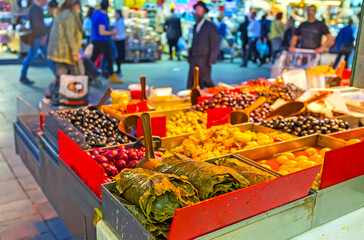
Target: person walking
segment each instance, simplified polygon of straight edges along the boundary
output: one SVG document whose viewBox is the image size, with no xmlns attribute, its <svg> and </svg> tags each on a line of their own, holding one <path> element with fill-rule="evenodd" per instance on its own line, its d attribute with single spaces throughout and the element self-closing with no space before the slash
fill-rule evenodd
<svg viewBox="0 0 364 240">
<path fill-rule="evenodd" d="M 275 20 L 272 22 L 270 32 L 271 32 L 270 37 L 272 44 L 272 56 L 271 54 L 272 61 L 274 64 L 277 55 L 281 49 L 285 30 L 285 26 L 282 22 L 282 16 L 283 16 L 282 12 L 278 12 L 280 13 L 277 13 Z"/>
<path fill-rule="evenodd" d="M 282 43 L 282 49 L 284 50 L 288 50 L 290 46 L 291 40 L 294 34 L 295 30 L 295 19 L 291 16 L 290 16 L 286 24 L 285 28 L 284 35 Z"/>
<path fill-rule="evenodd" d="M 102 0 L 100 4 L 101 9 L 95 11 L 92 15 L 92 37 L 91 37 L 93 45 L 94 45 L 93 52 L 91 59 L 94 63 L 101 53 L 102 53 L 107 63 L 108 74 L 110 83 L 122 83 L 123 81 L 117 77 L 113 70 L 113 59 L 112 46 L 110 42 L 110 36 L 116 35 L 118 31 L 114 30 L 110 31 L 109 28 L 109 22 L 106 14 L 109 6 L 108 0 Z"/>
<path fill-rule="evenodd" d="M 333 39 L 329 31 L 327 26 L 323 22 L 316 19 L 316 8 L 313 4 L 307 8 L 308 21 L 302 23 L 299 28 L 295 30 L 294 36 L 292 38 L 289 50 L 294 52 L 298 41 L 300 37 L 300 48 L 305 49 L 311 49 L 315 51 L 315 53 L 321 53 L 328 47 L 333 43 Z M 322 45 L 322 37 L 326 35 L 326 41 Z"/>
<path fill-rule="evenodd" d="M 349 19 L 348 24 L 348 25 L 340 30 L 336 38 L 338 54 L 333 66 L 333 68 L 336 68 L 340 62 L 342 56 L 344 56 L 345 61 L 346 63 L 345 67 L 347 68 L 348 66 L 348 61 L 351 54 L 354 49 L 354 44 L 355 40 L 354 35 L 354 31 L 352 27 L 353 23 L 353 19 Z"/>
<path fill-rule="evenodd" d="M 249 41 L 248 32 L 249 18 L 248 16 L 245 16 L 245 20 L 239 25 L 238 32 L 242 33 L 241 34 L 240 37 L 242 44 L 242 51 L 241 49 L 242 54 L 242 58 L 244 59 L 247 53 L 247 48 Z"/>
<path fill-rule="evenodd" d="M 60 8 L 58 13 L 55 18 L 51 29 L 49 42 L 48 53 L 47 55 L 49 60 L 52 60 L 55 64 L 57 75 L 58 76 L 65 74 L 78 75 L 79 73 L 77 67 L 81 45 L 82 39 L 82 28 L 81 23 L 77 15 L 80 5 L 80 0 L 64 0 L 64 1 Z"/>
<path fill-rule="evenodd" d="M 117 34 L 113 36 L 113 38 L 117 51 L 118 55 L 116 59 L 117 69 L 116 74 L 122 74 L 121 69 L 121 64 L 125 59 L 125 31 L 126 29 L 123 16 L 121 11 L 116 9 L 115 13 L 115 17 L 116 21 L 112 24 L 112 26 L 117 32 Z"/>
<path fill-rule="evenodd" d="M 27 72 L 32 61 L 36 55 L 39 49 L 41 49 L 44 55 L 47 56 L 47 36 L 49 32 L 49 28 L 45 26 L 44 22 L 44 18 L 43 7 L 47 4 L 47 0 L 35 0 L 31 6 L 28 15 L 30 23 L 31 31 L 34 38 L 33 40 L 33 44 L 30 48 L 28 53 L 23 62 L 20 78 L 20 82 L 24 84 L 34 84 L 34 81 L 29 80 L 27 76 Z M 55 74 L 54 66 L 52 61 L 47 60 L 47 64 L 54 74 Z"/>
<path fill-rule="evenodd" d="M 54 18 L 57 13 L 57 9 L 59 4 L 58 3 L 56 0 L 52 0 L 48 3 L 47 7 L 47 11 L 50 17 Z"/>
<path fill-rule="evenodd" d="M 179 18 L 175 15 L 174 10 L 175 9 L 171 9 L 171 16 L 167 17 L 166 21 L 164 25 L 164 31 L 166 31 L 169 48 L 170 57 L 169 60 L 173 60 L 173 53 L 172 55 L 173 47 L 174 47 L 179 62 L 180 60 L 180 56 L 178 46 L 178 41 L 179 39 L 182 35 L 181 23 Z"/>
<path fill-rule="evenodd" d="M 77 14 L 80 7 L 80 0 L 65 0 L 59 9 L 53 21 L 49 37 L 49 42 L 47 54 L 48 59 L 54 62 L 54 64 L 56 71 L 56 79 L 51 82 L 44 96 L 39 105 L 40 107 L 44 104 L 50 105 L 52 96 L 58 89 L 60 76 L 65 74 L 76 75 L 80 74 L 78 67 L 77 67 L 79 59 L 79 53 L 82 41 L 82 28 L 80 20 Z"/>
<path fill-rule="evenodd" d="M 85 38 L 88 45 L 91 41 L 92 29 L 92 14 L 94 13 L 95 9 L 93 7 L 89 7 L 87 14 L 83 22 L 82 28 L 84 35 Z"/>
<path fill-rule="evenodd" d="M 211 68 L 214 63 L 216 63 L 220 50 L 220 38 L 218 30 L 216 25 L 204 18 L 206 14 L 209 11 L 204 2 L 198 1 L 194 6 L 195 11 L 194 16 L 196 23 L 193 29 L 193 36 L 191 48 L 189 50 L 189 56 L 188 61 L 190 66 L 189 71 L 187 86 L 188 89 L 192 88 L 194 81 L 194 69 L 196 66 L 199 67 L 199 84 L 201 89 L 204 88 L 214 87 L 214 84 L 211 79 Z"/>
<path fill-rule="evenodd" d="M 261 29 L 260 39 L 262 43 L 264 43 L 268 46 L 269 50 L 269 52 L 268 54 L 264 54 L 261 57 L 263 61 L 263 63 L 265 63 L 267 58 L 269 59 L 271 55 L 271 50 L 272 50 L 271 46 L 271 42 L 269 37 L 270 35 L 271 21 L 267 19 L 268 15 L 266 14 L 264 14 L 261 19 L 260 21 Z"/>
<path fill-rule="evenodd" d="M 227 34 L 227 25 L 224 21 L 224 17 L 223 16 L 219 16 L 217 20 L 218 20 L 218 22 L 217 26 L 220 37 L 220 51 L 218 59 L 220 60 L 224 60 L 224 55 L 223 48 L 222 50 L 224 40 L 226 40 Z"/>
<path fill-rule="evenodd" d="M 253 61 L 256 61 L 256 59 L 259 59 L 261 65 L 264 61 L 261 59 L 256 47 L 256 44 L 260 37 L 261 31 L 261 26 L 260 22 L 256 20 L 256 13 L 252 11 L 250 19 L 252 19 L 251 20 L 248 26 L 248 33 L 249 41 L 248 48 L 248 52 L 243 60 L 241 67 L 247 67 L 247 64 L 249 60 L 253 57 Z"/>
</svg>

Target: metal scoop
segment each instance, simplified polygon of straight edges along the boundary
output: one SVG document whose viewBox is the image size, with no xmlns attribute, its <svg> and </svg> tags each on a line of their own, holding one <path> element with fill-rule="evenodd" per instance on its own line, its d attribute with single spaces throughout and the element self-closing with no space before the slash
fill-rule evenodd
<svg viewBox="0 0 364 240">
<path fill-rule="evenodd" d="M 92 105 L 87 108 L 91 111 L 94 110 L 100 110 L 101 107 L 106 101 L 110 96 L 111 93 L 113 89 L 110 86 L 105 92 L 104 94 L 96 105 Z"/>
<path fill-rule="evenodd" d="M 245 109 L 244 110 L 234 111 L 231 114 L 231 118 L 230 122 L 232 125 L 237 124 L 250 122 L 250 113 L 260 106 L 261 105 L 266 102 L 266 98 L 264 97 L 259 97 L 255 102 Z"/>
<path fill-rule="evenodd" d="M 136 167 L 148 169 L 152 169 L 158 166 L 161 162 L 160 160 L 156 158 L 153 147 L 152 131 L 151 126 L 151 122 L 150 117 L 148 113 L 144 113 L 141 115 L 141 119 L 142 125 L 144 138 L 145 152 L 145 157 L 142 159 L 140 161 L 136 166 Z"/>
<path fill-rule="evenodd" d="M 308 104 L 326 98 L 329 94 L 329 92 L 325 92 L 325 93 L 312 97 L 307 100 L 303 102 L 299 101 L 295 101 L 289 102 L 279 107 L 275 110 L 271 112 L 266 120 L 269 120 L 275 117 L 281 116 L 284 117 L 288 117 L 296 115 L 298 115 L 306 110 Z"/>
<path fill-rule="evenodd" d="M 201 95 L 201 90 L 199 86 L 199 67 L 195 67 L 194 70 L 194 84 L 191 90 L 191 101 L 192 105 L 194 105 L 198 103 L 198 97 L 202 96 Z"/>
</svg>

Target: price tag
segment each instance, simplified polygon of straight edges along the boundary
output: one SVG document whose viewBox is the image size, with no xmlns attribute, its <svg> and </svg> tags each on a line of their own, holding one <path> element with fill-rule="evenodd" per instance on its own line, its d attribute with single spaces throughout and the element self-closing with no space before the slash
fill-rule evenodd
<svg viewBox="0 0 364 240">
<path fill-rule="evenodd" d="M 127 105 L 127 109 L 126 109 L 128 114 L 132 113 L 141 112 L 145 112 L 149 110 L 148 105 L 146 101 L 142 101 L 144 102 L 140 102 L 135 104 L 129 104 Z"/>
<path fill-rule="evenodd" d="M 43 125 L 46 114 L 45 113 L 41 113 L 39 116 L 40 127 L 40 131 L 43 132 Z"/>
<path fill-rule="evenodd" d="M 231 92 L 240 93 L 241 91 L 242 90 L 238 88 L 234 88 L 236 89 L 232 89 L 228 91 Z"/>
<path fill-rule="evenodd" d="M 212 126 L 216 126 L 230 123 L 231 115 L 231 108 L 229 107 L 225 107 L 227 108 L 220 108 L 208 109 L 207 112 L 207 128 L 211 128 Z"/>
<path fill-rule="evenodd" d="M 166 137 L 166 123 L 167 119 L 166 116 L 159 116 L 157 117 L 151 117 L 151 122 L 152 134 L 153 136 Z M 143 136 L 143 131 L 140 117 L 137 121 L 137 136 L 138 138 L 142 136 Z"/>
<path fill-rule="evenodd" d="M 204 100 L 208 100 L 212 97 L 206 96 L 200 96 L 202 97 L 198 97 L 198 103 L 200 103 L 204 101 Z"/>
</svg>

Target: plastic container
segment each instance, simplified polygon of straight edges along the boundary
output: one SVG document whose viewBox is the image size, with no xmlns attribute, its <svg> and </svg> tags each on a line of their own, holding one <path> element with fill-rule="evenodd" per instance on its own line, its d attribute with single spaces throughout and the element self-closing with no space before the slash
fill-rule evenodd
<svg viewBox="0 0 364 240">
<path fill-rule="evenodd" d="M 344 69 L 342 75 L 342 79 L 350 79 L 351 74 L 351 70 L 347 69 Z"/>
<path fill-rule="evenodd" d="M 141 85 L 139 84 L 130 84 L 128 87 L 129 91 L 130 89 L 131 94 L 131 98 L 134 99 L 139 99 L 140 101 L 141 97 Z M 150 86 L 146 86 L 146 94 L 147 94 L 149 87 Z"/>
<path fill-rule="evenodd" d="M 130 95 L 131 95 L 129 91 L 123 90 L 113 90 L 110 96 L 111 96 L 111 104 L 114 105 L 124 105 L 126 106 L 130 101 Z"/>
</svg>

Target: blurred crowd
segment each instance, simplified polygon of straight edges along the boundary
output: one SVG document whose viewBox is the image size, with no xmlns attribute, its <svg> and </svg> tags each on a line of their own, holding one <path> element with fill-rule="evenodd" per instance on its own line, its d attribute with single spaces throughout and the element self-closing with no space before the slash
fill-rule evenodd
<svg viewBox="0 0 364 240">
<path fill-rule="evenodd" d="M 35 0 L 29 9 L 30 32 L 31 38 L 30 43 L 31 47 L 23 63 L 20 80 L 24 84 L 31 84 L 35 83 L 27 77 L 27 71 L 38 50 L 42 50 L 55 77 L 42 101 L 48 103 L 56 90 L 59 76 L 66 74 L 75 75 L 84 75 L 91 68 L 97 72 L 100 67 L 104 76 L 108 78 L 110 83 L 122 83 L 121 77 L 122 73 L 121 65 L 125 60 L 125 48 L 126 28 L 122 11 L 115 9 L 115 21 L 111 22 L 107 13 L 109 6 L 109 0 L 101 0 L 99 7 L 95 9 L 89 6 L 86 16 L 82 17 L 79 10 L 81 4 L 80 0 L 65 0 L 59 7 L 56 0 Z M 347 24 L 339 33 L 334 41 L 324 21 L 316 19 L 316 9 L 314 5 L 307 7 L 307 21 L 303 22 L 296 28 L 296 23 L 293 16 L 289 17 L 285 24 L 282 20 L 283 14 L 279 11 L 272 20 L 268 19 L 266 13 L 258 20 L 256 11 L 251 11 L 237 29 L 240 34 L 242 67 L 246 67 L 250 61 L 257 64 L 273 63 L 283 50 L 295 51 L 296 48 L 311 49 L 317 54 L 321 53 L 335 42 L 338 53 L 334 66 L 338 65 L 342 56 L 347 61 L 354 48 L 355 39 L 352 20 L 348 19 Z M 198 1 L 194 7 L 194 14 L 195 24 L 192 31 L 193 37 L 189 44 L 188 59 L 190 66 L 187 88 L 191 88 L 193 84 L 194 67 L 200 67 L 200 88 L 215 86 L 211 80 L 211 67 L 219 59 L 223 59 L 222 45 L 227 35 L 227 27 L 223 17 L 218 17 L 216 21 L 210 20 L 205 16 L 209 11 L 204 2 Z M 178 60 L 181 60 L 178 43 L 182 37 L 181 21 L 171 8 L 170 16 L 166 18 L 163 29 L 166 33 L 169 47 L 170 60 L 172 60 L 174 48 Z M 43 8 L 47 4 L 48 13 L 53 19 L 51 26 L 47 27 L 44 22 L 44 15 Z M 116 71 L 113 70 L 116 64 Z"/>
</svg>

